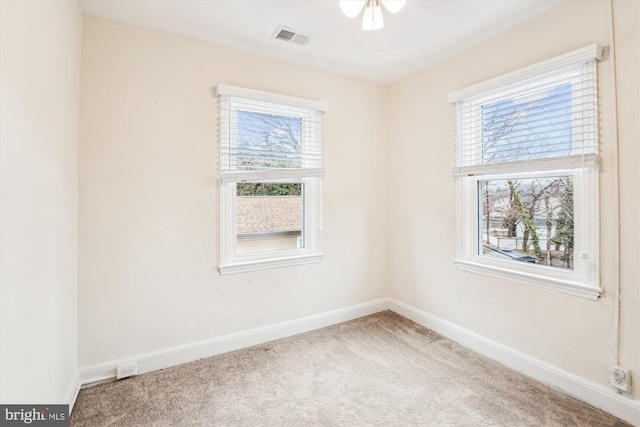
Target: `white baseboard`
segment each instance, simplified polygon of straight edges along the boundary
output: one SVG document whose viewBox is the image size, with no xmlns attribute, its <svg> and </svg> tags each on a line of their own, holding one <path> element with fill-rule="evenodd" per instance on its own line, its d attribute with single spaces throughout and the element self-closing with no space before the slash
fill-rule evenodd
<svg viewBox="0 0 640 427">
<path fill-rule="evenodd" d="M 67 390 L 64 399 L 63 403 L 69 405 L 69 414 L 71 414 L 81 387 L 79 369 L 75 369 L 75 371 Z"/>
<path fill-rule="evenodd" d="M 488 339 L 471 331 L 412 307 L 394 299 L 389 299 L 389 310 L 401 315 L 450 339 L 474 351 L 575 398 L 605 411 L 634 425 L 640 427 L 640 401 L 617 394 L 614 390 L 572 374 L 552 365 L 520 352 Z"/>
<path fill-rule="evenodd" d="M 389 299 L 385 298 L 329 312 L 288 321 L 208 340 L 171 348 L 156 352 L 144 354 L 121 360 L 117 360 L 80 369 L 80 385 L 86 386 L 114 379 L 116 378 L 116 368 L 119 364 L 136 362 L 138 369 L 138 375 L 178 365 L 279 339 L 318 329 L 383 311 L 388 310 Z"/>
</svg>

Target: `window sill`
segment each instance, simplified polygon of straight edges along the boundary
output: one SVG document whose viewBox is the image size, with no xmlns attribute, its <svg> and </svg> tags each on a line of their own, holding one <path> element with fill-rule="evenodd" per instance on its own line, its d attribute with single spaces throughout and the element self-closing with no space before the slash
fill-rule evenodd
<svg viewBox="0 0 640 427">
<path fill-rule="evenodd" d="M 231 263 L 219 266 L 219 270 L 221 275 L 247 272 L 268 269 L 315 263 L 320 262 L 322 258 L 323 254 L 312 254 L 308 255 L 303 255 L 281 258 L 274 258 Z"/>
<path fill-rule="evenodd" d="M 570 295 L 577 296 L 592 300 L 596 300 L 602 295 L 602 289 L 598 287 L 592 287 L 570 281 L 539 275 L 493 266 L 458 259 L 454 261 L 457 267 L 461 270 L 493 277 L 509 280 L 515 282 L 540 288 Z"/>
</svg>

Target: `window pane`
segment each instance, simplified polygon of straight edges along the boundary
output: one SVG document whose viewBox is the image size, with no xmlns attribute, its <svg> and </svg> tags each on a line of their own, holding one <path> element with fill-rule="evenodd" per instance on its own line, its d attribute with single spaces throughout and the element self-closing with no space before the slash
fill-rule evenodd
<svg viewBox="0 0 640 427">
<path fill-rule="evenodd" d="M 566 156 L 572 153 L 572 131 L 575 121 L 572 112 L 572 85 L 567 83 L 552 88 L 531 92 L 516 98 L 511 98 L 482 106 L 482 164 L 507 162 Z"/>
<path fill-rule="evenodd" d="M 257 182 L 259 183 L 236 183 L 237 233 L 237 254 L 247 254 L 295 249 L 304 247 L 302 231 L 303 205 L 303 185 L 299 183 Z"/>
<path fill-rule="evenodd" d="M 302 166 L 301 147 L 302 121 L 301 117 L 295 117 L 238 110 L 237 114 L 238 126 L 237 134 L 238 152 L 238 168 L 242 169 L 287 168 L 298 168 Z"/>
<path fill-rule="evenodd" d="M 571 176 L 548 177 L 478 181 L 479 217 L 479 254 L 494 258 L 540 264 L 565 269 L 573 269 L 574 249 L 573 180 Z"/>
</svg>

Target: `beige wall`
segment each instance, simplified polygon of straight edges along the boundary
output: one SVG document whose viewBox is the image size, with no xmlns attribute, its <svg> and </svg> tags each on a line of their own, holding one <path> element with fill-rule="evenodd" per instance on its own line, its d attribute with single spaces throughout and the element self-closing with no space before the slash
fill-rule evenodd
<svg viewBox="0 0 640 427">
<path fill-rule="evenodd" d="M 391 87 L 390 92 L 390 115 L 392 159 L 390 214 L 391 296 L 420 309 L 516 350 L 602 385 L 608 384 L 608 370 L 617 357 L 615 296 L 619 270 L 621 291 L 620 364 L 640 377 L 638 302 L 639 235 L 638 230 L 638 94 L 639 14 L 637 1 L 615 1 L 615 25 L 621 162 L 618 169 L 616 162 L 616 96 L 611 56 L 608 52 L 599 65 L 601 144 L 601 284 L 605 291 L 601 299 L 595 302 L 457 270 L 452 262 L 455 256 L 455 188 L 451 170 L 454 160 L 454 135 L 453 112 L 446 99 L 447 94 L 456 90 L 592 43 L 611 46 L 608 1 L 574 1 L 468 51 L 443 62 Z M 615 208 L 618 177 L 620 184 L 621 231 L 620 238 L 621 258 L 615 256 L 618 243 L 618 222 Z M 640 386 L 631 391 L 636 398 L 640 397 Z"/>
<path fill-rule="evenodd" d="M 79 293 L 80 367 L 134 356 L 387 297 L 387 218 L 385 203 L 388 182 L 385 124 L 385 87 L 219 47 L 177 36 L 86 16 L 83 36 L 80 171 L 80 285 Z M 220 277 L 218 271 L 217 100 L 212 91 L 218 82 L 327 102 L 330 106 L 324 121 L 326 176 L 323 183 L 324 257 L 321 263 Z"/>
<path fill-rule="evenodd" d="M 0 187 L 0 345 L 0 403 L 69 403 L 75 391 L 77 366 L 77 319 L 78 117 L 80 74 L 80 57 L 82 16 L 75 1 L 54 1 L 42 2 L 1 0 L 0 5 Z"/>
</svg>

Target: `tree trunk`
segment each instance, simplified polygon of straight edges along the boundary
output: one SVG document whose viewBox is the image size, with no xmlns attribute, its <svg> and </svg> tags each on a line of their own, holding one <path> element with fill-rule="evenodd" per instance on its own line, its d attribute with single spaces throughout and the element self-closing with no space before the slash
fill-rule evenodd
<svg viewBox="0 0 640 427">
<path fill-rule="evenodd" d="M 514 198 L 514 202 L 523 223 L 525 234 L 523 241 L 523 251 L 526 252 L 526 247 L 528 244 L 528 238 L 530 235 L 534 248 L 534 254 L 540 259 L 544 259 L 544 254 L 540 248 L 536 229 L 532 214 L 525 209 L 512 181 L 510 179 L 508 183 L 510 191 Z"/>
<path fill-rule="evenodd" d="M 545 201 L 546 223 L 546 264 L 551 266 L 551 240 L 550 235 L 551 237 L 552 217 L 549 202 L 549 196 L 545 195 Z"/>
</svg>

